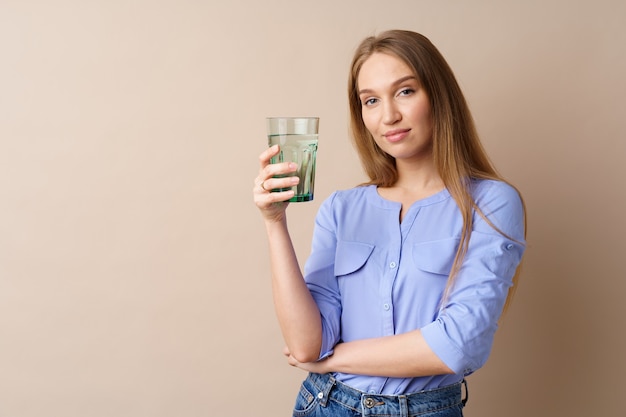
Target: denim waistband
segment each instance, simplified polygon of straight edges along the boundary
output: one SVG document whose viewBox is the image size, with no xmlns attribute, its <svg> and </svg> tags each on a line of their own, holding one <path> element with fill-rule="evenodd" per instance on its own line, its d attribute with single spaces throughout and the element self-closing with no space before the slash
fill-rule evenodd
<svg viewBox="0 0 626 417">
<path fill-rule="evenodd" d="M 362 412 L 364 416 L 387 415 L 417 415 L 423 413 L 432 412 L 450 407 L 465 405 L 468 397 L 467 386 L 465 380 L 445 387 L 402 395 L 394 395 L 372 394 L 355 389 L 338 381 L 330 374 L 320 374 L 310 373 L 306 379 L 318 390 L 315 394 L 323 407 L 328 401 L 332 400 L 356 411 Z M 461 386 L 465 384 L 465 398 L 462 398 Z"/>
</svg>

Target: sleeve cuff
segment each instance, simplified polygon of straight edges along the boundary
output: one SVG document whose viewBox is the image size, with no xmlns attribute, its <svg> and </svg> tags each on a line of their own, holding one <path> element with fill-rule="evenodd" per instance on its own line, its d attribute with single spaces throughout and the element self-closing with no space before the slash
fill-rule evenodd
<svg viewBox="0 0 626 417">
<path fill-rule="evenodd" d="M 327 351 L 322 353 L 318 359 L 318 361 L 321 361 L 333 355 L 334 351 L 334 349 L 331 349 Z"/>
<path fill-rule="evenodd" d="M 435 354 L 452 370 L 457 374 L 461 374 L 466 375 L 473 372 L 466 360 L 465 356 L 457 347 L 452 344 L 443 327 L 443 324 L 437 320 L 420 329 L 426 342 Z"/>
</svg>

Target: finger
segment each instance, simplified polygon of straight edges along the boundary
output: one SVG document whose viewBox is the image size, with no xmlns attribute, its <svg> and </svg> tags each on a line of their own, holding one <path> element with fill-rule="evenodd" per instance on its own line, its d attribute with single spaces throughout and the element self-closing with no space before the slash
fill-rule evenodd
<svg viewBox="0 0 626 417">
<path fill-rule="evenodd" d="M 288 363 L 292 366 L 296 367 L 299 363 L 293 356 L 289 355 L 288 358 Z"/>
<path fill-rule="evenodd" d="M 295 162 L 283 162 L 281 163 L 269 164 L 262 168 L 259 174 L 259 178 L 266 180 L 272 177 L 286 177 L 291 175 L 297 172 L 298 166 Z"/>
<path fill-rule="evenodd" d="M 271 209 L 272 211 L 276 209 L 276 205 L 279 205 L 283 203 L 288 206 L 288 200 L 294 197 L 295 193 L 292 189 L 287 191 L 275 192 L 267 192 L 260 197 L 257 201 L 257 206 L 261 209 Z"/>
<path fill-rule="evenodd" d="M 264 179 L 259 176 L 254 179 L 254 190 L 252 191 L 257 191 L 256 189 L 260 187 L 260 188 L 264 188 L 265 187 L 264 183 Z"/>
<path fill-rule="evenodd" d="M 281 177 L 277 178 L 273 177 L 262 181 L 259 185 L 261 189 L 267 192 L 271 192 L 272 190 L 283 189 L 287 189 L 297 185 L 300 181 L 299 177 L 295 176 L 290 177 Z"/>
<path fill-rule="evenodd" d="M 280 149 L 279 145 L 272 145 L 274 146 L 268 148 L 261 153 L 259 157 L 259 160 L 261 168 L 263 168 L 269 164 L 270 164 L 270 159 L 279 153 Z"/>
<path fill-rule="evenodd" d="M 260 209 L 265 217 L 269 219 L 276 219 L 282 216 L 285 210 L 289 204 L 288 200 L 294 197 L 295 192 L 292 190 L 277 192 L 256 191 L 257 188 L 255 186 L 254 201 L 255 205 Z"/>
</svg>

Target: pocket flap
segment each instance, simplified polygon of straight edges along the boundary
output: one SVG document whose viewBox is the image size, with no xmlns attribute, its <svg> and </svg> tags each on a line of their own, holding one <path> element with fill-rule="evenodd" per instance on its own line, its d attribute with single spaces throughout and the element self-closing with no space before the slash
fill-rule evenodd
<svg viewBox="0 0 626 417">
<path fill-rule="evenodd" d="M 335 258 L 335 267 L 334 265 L 335 276 L 347 275 L 356 271 L 364 265 L 374 249 L 374 245 L 358 242 L 339 241 L 337 244 L 337 248 Z"/>
<path fill-rule="evenodd" d="M 417 268 L 423 271 L 444 275 L 449 275 L 451 271 L 454 260 L 460 241 L 458 238 L 451 238 L 442 240 L 423 242 L 414 245 L 412 251 L 413 260 Z"/>
</svg>

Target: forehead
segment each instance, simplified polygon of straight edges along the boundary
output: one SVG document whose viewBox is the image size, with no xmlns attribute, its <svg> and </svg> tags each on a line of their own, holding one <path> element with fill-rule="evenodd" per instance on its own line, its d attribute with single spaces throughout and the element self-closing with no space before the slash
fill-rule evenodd
<svg viewBox="0 0 626 417">
<path fill-rule="evenodd" d="M 376 52 L 366 59 L 362 65 L 357 78 L 357 83 L 358 89 L 372 89 L 381 88 L 389 85 L 401 78 L 411 75 L 415 76 L 414 72 L 403 60 L 392 54 L 379 52 Z"/>
</svg>

